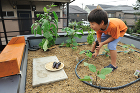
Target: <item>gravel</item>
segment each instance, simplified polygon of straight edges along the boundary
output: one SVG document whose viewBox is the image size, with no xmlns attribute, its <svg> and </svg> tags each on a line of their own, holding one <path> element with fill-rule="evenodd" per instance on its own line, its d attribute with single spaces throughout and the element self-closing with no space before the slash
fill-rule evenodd
<svg viewBox="0 0 140 93">
<path fill-rule="evenodd" d="M 90 50 L 92 46 L 93 45 L 85 45 L 79 46 L 78 45 L 77 50 L 72 50 L 72 48 L 65 47 L 61 47 L 60 49 L 59 45 L 55 45 L 54 47 L 45 52 L 41 49 L 40 49 L 36 51 L 28 51 L 28 60 L 27 69 L 26 84 L 26 88 L 25 93 L 140 93 L 140 81 L 133 84 L 127 87 L 121 89 L 115 90 L 101 90 L 101 91 L 98 89 L 90 86 L 86 84 L 79 80 L 75 73 L 75 67 L 79 61 L 76 60 L 81 60 L 87 57 L 83 54 L 79 55 L 80 51 L 85 50 Z M 87 62 L 90 64 L 92 64 L 96 66 L 97 71 L 99 71 L 110 63 L 111 61 L 110 57 L 106 57 L 105 55 L 101 55 L 97 56 L 96 58 L 91 58 L 87 61 L 86 59 L 80 64 L 78 65 L 77 70 L 78 75 L 82 78 L 86 75 L 92 76 L 94 81 L 93 82 L 94 86 L 97 82 L 97 86 L 108 87 L 115 87 L 124 85 L 133 81 L 137 79 L 137 78 L 134 74 L 134 73 L 136 70 L 140 70 L 140 54 L 136 52 L 130 53 L 131 54 L 120 52 L 121 53 L 117 53 L 117 64 L 118 68 L 113 72 L 105 76 L 107 77 L 103 80 L 98 77 L 96 83 L 95 75 L 93 72 L 89 71 L 89 68 L 82 63 Z M 32 66 L 33 58 L 37 58 L 51 56 L 53 56 L 56 55 L 59 61 L 64 63 L 64 69 L 68 77 L 68 79 L 52 83 L 43 85 L 36 87 L 32 87 L 32 74 L 33 70 Z M 119 46 L 117 46 L 117 51 L 124 51 L 125 49 Z M 104 47 L 102 47 L 100 51 L 100 55 L 104 50 Z M 120 45 L 124 45 L 124 44 L 119 42 L 118 44 Z M 140 51 L 140 49 L 133 48 L 136 49 L 134 50 Z"/>
</svg>

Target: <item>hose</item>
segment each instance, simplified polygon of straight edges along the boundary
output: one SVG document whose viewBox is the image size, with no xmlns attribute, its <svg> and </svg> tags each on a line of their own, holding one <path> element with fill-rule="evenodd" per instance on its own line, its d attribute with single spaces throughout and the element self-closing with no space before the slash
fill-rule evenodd
<svg viewBox="0 0 140 93">
<path fill-rule="evenodd" d="M 84 82 L 86 84 L 96 88 L 100 89 L 101 92 L 101 89 L 108 90 L 115 90 L 126 87 L 130 85 L 139 81 L 140 81 L 140 77 L 138 77 L 138 79 L 127 84 L 121 86 L 113 87 L 103 87 L 94 85 L 89 83 L 85 81 L 81 81 Z M 82 63 L 82 61 L 86 58 L 82 59 L 83 60 L 79 61 L 75 68 L 75 73 L 78 78 L 81 79 L 78 75 L 76 70 L 77 70 L 78 65 L 81 63 Z M 140 53 L 140 52 L 135 50 L 135 52 L 136 52 Z M 120 52 L 124 52 L 122 51 L 117 51 Z M 100 54 L 103 55 L 105 54 Z"/>
</svg>

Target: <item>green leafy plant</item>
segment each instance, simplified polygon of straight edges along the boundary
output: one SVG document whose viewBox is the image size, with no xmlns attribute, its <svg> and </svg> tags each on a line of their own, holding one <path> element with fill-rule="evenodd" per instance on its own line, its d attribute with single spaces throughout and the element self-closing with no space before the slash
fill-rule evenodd
<svg viewBox="0 0 140 93">
<path fill-rule="evenodd" d="M 91 31 L 91 27 L 89 26 L 81 26 L 82 30 L 85 31 Z"/>
<path fill-rule="evenodd" d="M 78 29 L 77 25 L 78 25 L 76 21 L 75 22 L 71 22 L 69 25 L 69 28 L 74 29 L 76 29 L 76 26 Z"/>
<path fill-rule="evenodd" d="M 140 29 L 136 31 L 138 32 L 136 33 L 140 34 Z"/>
<path fill-rule="evenodd" d="M 51 5 L 47 5 L 47 7 L 44 7 L 43 10 L 44 10 L 44 14 L 39 14 L 35 15 L 38 17 L 36 18 L 40 18 L 39 20 L 35 21 L 36 22 L 32 24 L 31 29 L 32 35 L 34 32 L 35 37 L 36 35 L 37 34 L 42 35 L 43 33 L 44 38 L 43 38 L 41 43 L 39 43 L 39 46 L 45 51 L 56 43 L 55 42 L 56 38 L 60 35 L 57 34 L 58 30 L 58 17 L 55 11 L 50 12 L 51 8 L 56 6 L 58 5 L 53 5 L 53 4 Z M 52 15 L 55 17 L 50 16 Z M 47 8 L 48 6 L 48 10 Z"/>
<path fill-rule="evenodd" d="M 62 31 L 68 33 L 64 36 L 68 36 L 69 38 L 70 39 L 66 40 L 67 44 L 66 42 L 66 47 L 72 47 L 72 49 L 76 49 L 76 46 L 79 44 L 76 42 L 76 38 L 75 37 L 81 38 L 83 36 L 79 34 L 78 33 L 78 32 L 83 34 L 83 30 L 78 29 L 76 30 L 72 29 L 68 27 L 64 28 L 63 27 Z M 60 46 L 63 46 L 64 45 L 64 41 L 63 44 L 62 42 Z M 74 25 L 73 26 L 74 28 Z"/>
<path fill-rule="evenodd" d="M 95 37 L 94 39 L 95 31 L 93 30 L 89 31 L 88 30 L 88 35 L 87 40 L 88 44 L 90 44 L 91 45 L 95 39 Z"/>
<path fill-rule="evenodd" d="M 126 33 L 131 34 L 133 33 L 133 29 L 129 28 L 128 28 L 126 32 Z"/>
<path fill-rule="evenodd" d="M 76 29 L 80 29 L 84 31 L 91 31 L 91 27 L 90 26 L 86 26 L 82 25 L 83 23 L 83 21 L 78 21 L 80 22 L 72 22 L 69 24 L 69 28 L 73 29 L 73 27 L 76 31 Z"/>
<path fill-rule="evenodd" d="M 92 53 L 88 50 L 84 50 L 79 53 L 80 54 L 84 54 L 88 57 L 86 58 L 88 62 L 89 58 L 93 57 L 92 56 Z"/>
<path fill-rule="evenodd" d="M 108 50 L 107 45 L 102 46 L 104 47 L 104 51 L 102 53 L 107 57 L 111 56 L 109 55 L 110 53 L 109 48 Z"/>
<path fill-rule="evenodd" d="M 96 67 L 92 64 L 87 64 L 89 63 L 84 62 L 84 66 L 88 66 L 89 70 L 93 72 L 94 72 L 96 79 L 96 86 L 97 84 L 97 77 L 101 77 L 99 78 L 104 79 L 106 78 L 105 74 L 106 75 L 112 72 L 112 68 L 104 68 L 100 71 L 96 71 Z M 93 82 L 93 80 L 92 76 L 84 76 L 84 78 L 83 79 L 79 79 L 79 80 L 84 81 L 88 81 Z"/>
<path fill-rule="evenodd" d="M 140 33 L 140 29 L 139 31 L 140 27 L 140 19 L 136 21 L 135 24 L 136 33 Z"/>
<path fill-rule="evenodd" d="M 135 48 L 135 46 L 133 44 L 129 45 L 128 44 L 126 45 L 121 46 L 126 49 L 124 52 L 125 53 L 129 53 L 127 54 L 134 52 L 135 50 L 130 48 L 131 46 Z"/>
</svg>

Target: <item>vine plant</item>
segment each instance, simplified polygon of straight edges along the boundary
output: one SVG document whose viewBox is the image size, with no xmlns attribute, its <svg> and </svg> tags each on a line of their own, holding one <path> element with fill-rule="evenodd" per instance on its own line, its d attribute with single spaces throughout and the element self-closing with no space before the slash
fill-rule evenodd
<svg viewBox="0 0 140 93">
<path fill-rule="evenodd" d="M 55 42 L 56 38 L 60 35 L 57 34 L 58 30 L 58 17 L 55 11 L 52 11 L 51 13 L 51 8 L 56 6 L 58 5 L 53 5 L 53 4 L 51 5 L 47 5 L 47 7 L 45 7 L 43 8 L 44 12 L 44 14 L 39 14 L 35 15 L 38 17 L 36 18 L 40 18 L 39 20 L 35 21 L 36 22 L 32 24 L 31 29 L 32 35 L 34 32 L 35 37 L 36 35 L 37 34 L 42 35 L 43 32 L 44 39 L 43 37 L 42 42 L 39 43 L 39 46 L 45 51 L 56 43 Z M 50 16 L 52 15 L 55 17 Z M 47 8 L 48 7 L 48 10 Z"/>
</svg>

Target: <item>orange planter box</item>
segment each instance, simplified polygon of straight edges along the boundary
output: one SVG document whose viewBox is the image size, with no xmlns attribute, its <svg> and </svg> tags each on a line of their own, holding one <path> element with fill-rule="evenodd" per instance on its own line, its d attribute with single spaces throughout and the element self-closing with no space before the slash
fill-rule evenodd
<svg viewBox="0 0 140 93">
<path fill-rule="evenodd" d="M 13 37 L 3 50 L 0 55 L 0 77 L 3 77 L 13 75 L 20 73 L 20 68 L 23 54 L 25 46 L 25 41 L 24 36 L 20 37 Z"/>
</svg>

